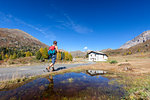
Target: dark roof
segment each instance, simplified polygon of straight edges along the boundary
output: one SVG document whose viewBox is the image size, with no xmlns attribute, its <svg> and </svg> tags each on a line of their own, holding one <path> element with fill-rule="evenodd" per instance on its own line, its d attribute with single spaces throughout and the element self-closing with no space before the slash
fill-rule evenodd
<svg viewBox="0 0 150 100">
<path fill-rule="evenodd" d="M 108 56 L 108 55 L 102 52 L 96 51 L 91 51 L 87 54 L 93 53 L 100 54 Z"/>
</svg>

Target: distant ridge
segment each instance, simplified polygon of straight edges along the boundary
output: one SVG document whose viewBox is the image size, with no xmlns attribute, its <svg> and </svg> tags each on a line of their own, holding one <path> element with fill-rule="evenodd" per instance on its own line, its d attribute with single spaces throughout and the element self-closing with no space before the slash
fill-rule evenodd
<svg viewBox="0 0 150 100">
<path fill-rule="evenodd" d="M 35 48 L 48 47 L 47 45 L 41 42 L 37 39 L 29 34 L 21 30 L 17 29 L 16 29 L 0 28 L 0 47 L 15 47 L 19 48 L 26 47 Z"/>
<path fill-rule="evenodd" d="M 148 40 L 150 40 L 150 30 L 144 32 L 143 33 L 131 40 L 127 42 L 123 45 L 119 48 L 126 49 L 136 45 L 147 41 Z"/>
<path fill-rule="evenodd" d="M 84 52 L 83 52 L 79 50 L 75 51 L 72 51 L 70 52 L 73 57 L 86 57 L 84 56 L 88 53 Z"/>
<path fill-rule="evenodd" d="M 122 55 L 127 55 L 139 53 L 142 54 L 148 52 L 150 52 L 150 40 L 145 41 L 147 42 L 140 43 L 136 45 L 126 49 L 121 49 L 109 50 L 105 52 L 107 54 L 111 56 Z M 150 58 L 150 55 L 148 55 L 149 56 Z"/>
</svg>

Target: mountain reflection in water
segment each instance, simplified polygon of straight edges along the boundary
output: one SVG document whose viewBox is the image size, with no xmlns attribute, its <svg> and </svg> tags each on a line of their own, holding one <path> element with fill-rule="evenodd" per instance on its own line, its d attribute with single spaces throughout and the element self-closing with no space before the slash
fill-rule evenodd
<svg viewBox="0 0 150 100">
<path fill-rule="evenodd" d="M 119 99 L 124 95 L 124 91 L 121 86 L 116 83 L 117 84 L 109 84 L 110 80 L 107 78 L 103 77 L 99 75 L 95 76 L 90 76 L 83 72 L 77 73 L 71 72 L 73 73 L 67 73 L 59 75 L 51 76 L 44 78 L 39 78 L 28 83 L 15 89 L 14 89 L 7 91 L 0 91 L 0 100 L 18 99 L 25 100 L 38 100 L 36 99 L 51 100 L 71 99 L 75 100 L 77 99 L 86 100 L 96 100 L 101 99 L 99 100 L 110 99 L 115 100 Z"/>
</svg>

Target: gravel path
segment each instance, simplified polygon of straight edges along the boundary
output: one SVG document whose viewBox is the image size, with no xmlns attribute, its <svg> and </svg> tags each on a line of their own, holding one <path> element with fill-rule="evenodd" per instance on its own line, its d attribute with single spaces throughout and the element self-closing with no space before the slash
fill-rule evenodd
<svg viewBox="0 0 150 100">
<path fill-rule="evenodd" d="M 47 64 L 40 64 L 42 65 L 27 66 L 18 67 L 8 68 L 0 68 L 0 81 L 8 80 L 24 77 L 34 76 L 39 75 L 46 74 L 48 73 L 43 71 L 47 71 L 44 69 L 49 65 Z M 87 65 L 92 64 L 90 61 L 89 63 L 79 64 L 55 64 L 54 69 L 55 67 L 56 72 L 57 70 L 61 70 L 63 69 L 75 67 L 83 65 Z"/>
</svg>

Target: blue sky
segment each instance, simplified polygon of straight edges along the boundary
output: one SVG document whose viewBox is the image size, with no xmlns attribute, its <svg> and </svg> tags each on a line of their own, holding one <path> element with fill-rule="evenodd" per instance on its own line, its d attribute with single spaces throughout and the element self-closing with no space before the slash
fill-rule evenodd
<svg viewBox="0 0 150 100">
<path fill-rule="evenodd" d="M 38 39 L 47 45 L 51 45 L 53 40 L 57 40 L 59 48 L 64 49 L 68 51 L 72 51 L 79 50 L 84 51 L 85 49 L 94 50 L 100 50 L 109 48 L 116 49 L 118 48 L 126 42 L 132 39 L 140 34 L 145 31 L 150 30 L 150 0 L 0 0 L 0 28 L 20 29 L 30 34 Z"/>
</svg>

